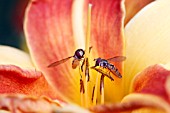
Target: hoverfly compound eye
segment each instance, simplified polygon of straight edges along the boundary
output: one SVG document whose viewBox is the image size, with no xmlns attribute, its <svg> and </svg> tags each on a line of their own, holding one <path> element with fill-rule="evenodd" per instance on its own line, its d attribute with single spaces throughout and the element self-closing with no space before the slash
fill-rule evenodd
<svg viewBox="0 0 170 113">
<path fill-rule="evenodd" d="M 76 51 L 74 57 L 79 59 L 83 58 L 85 53 L 83 49 L 79 49 L 77 50 Z"/>
<path fill-rule="evenodd" d="M 99 58 L 95 59 L 96 63 L 95 61 L 95 66 L 99 66 L 100 62 L 101 62 L 101 58 Z"/>
<path fill-rule="evenodd" d="M 84 55 L 84 52 L 83 51 L 79 51 L 79 55 L 82 56 Z"/>
</svg>

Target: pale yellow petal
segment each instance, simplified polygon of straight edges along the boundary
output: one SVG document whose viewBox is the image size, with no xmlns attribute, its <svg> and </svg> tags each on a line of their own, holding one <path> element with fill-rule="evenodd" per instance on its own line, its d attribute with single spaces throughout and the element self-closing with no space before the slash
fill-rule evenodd
<svg viewBox="0 0 170 113">
<path fill-rule="evenodd" d="M 65 105 L 60 108 L 54 109 L 54 112 L 59 113 L 92 113 L 90 111 L 79 106 L 72 104 L 69 104 Z"/>
<path fill-rule="evenodd" d="M 131 113 L 169 113 L 170 111 L 170 106 L 168 102 L 161 98 L 160 97 L 148 94 L 144 94 L 134 93 L 132 94 L 130 94 L 124 97 L 122 101 L 122 104 L 129 105 L 125 108 L 128 109 L 128 108 L 132 110 L 134 111 Z"/>
<path fill-rule="evenodd" d="M 128 93 L 129 86 L 132 79 L 137 73 L 141 71 L 148 66 L 151 65 L 159 63 L 165 64 L 170 61 L 170 0 L 158 0 L 154 2 L 153 2 L 144 8 L 129 22 L 125 28 L 126 48 L 126 55 L 127 59 L 125 63 L 125 81 L 126 93 Z"/>
<path fill-rule="evenodd" d="M 27 69 L 35 69 L 34 65 L 32 64 L 30 56 L 25 52 L 15 48 L 7 46 L 0 45 L 0 64 L 2 65 L 6 65 L 10 64 L 11 65 L 15 65 L 19 67 L 21 67 Z"/>
<path fill-rule="evenodd" d="M 0 113 L 11 113 L 8 111 L 4 110 L 0 110 Z"/>
</svg>

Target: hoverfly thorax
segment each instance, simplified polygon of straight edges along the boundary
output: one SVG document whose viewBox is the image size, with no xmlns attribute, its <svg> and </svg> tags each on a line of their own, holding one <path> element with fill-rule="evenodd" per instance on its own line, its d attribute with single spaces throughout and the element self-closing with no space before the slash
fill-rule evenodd
<svg viewBox="0 0 170 113">
<path fill-rule="evenodd" d="M 78 66 L 80 62 L 84 57 L 84 56 L 85 53 L 83 49 L 77 49 L 75 52 L 74 57 L 73 55 L 74 59 L 72 63 L 72 68 L 74 69 Z"/>
</svg>

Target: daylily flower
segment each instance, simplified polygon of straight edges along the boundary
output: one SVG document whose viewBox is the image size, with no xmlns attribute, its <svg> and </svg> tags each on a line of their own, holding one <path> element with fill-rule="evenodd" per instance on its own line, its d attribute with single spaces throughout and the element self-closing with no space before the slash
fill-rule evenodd
<svg viewBox="0 0 170 113">
<path fill-rule="evenodd" d="M 125 13 L 124 2 L 120 0 L 95 0 L 91 1 L 75 0 L 32 0 L 26 10 L 24 26 L 25 34 L 31 58 L 25 53 L 19 50 L 14 49 L 10 47 L 1 46 L 0 49 L 1 54 L 0 77 L 0 92 L 5 95 L 0 95 L 0 107 L 4 110 L 9 110 L 12 112 L 95 112 L 120 112 L 124 111 L 133 112 L 170 112 L 170 73 L 169 69 L 170 53 L 168 51 L 170 47 L 169 41 L 170 41 L 168 29 L 170 26 L 169 22 L 170 16 L 168 15 L 170 10 L 170 0 L 161 0 L 155 1 L 146 6 L 145 5 L 152 1 L 148 0 L 144 0 L 143 4 L 138 7 L 136 12 L 140 10 L 132 19 L 130 13 L 126 17 L 126 26 L 124 31 L 124 23 Z M 86 29 L 89 24 L 87 22 L 87 11 L 89 2 L 92 4 L 91 23 L 91 36 L 89 46 L 93 46 L 92 50 L 88 56 L 90 65 L 91 66 L 95 65 L 93 59 L 100 57 L 106 59 L 115 56 L 126 56 L 127 58 L 124 64 L 120 62 L 113 63 L 115 65 L 123 76 L 122 79 L 114 77 L 114 82 L 107 78 L 105 78 L 104 87 L 104 104 L 100 105 L 102 98 L 99 92 L 94 98 L 98 103 L 92 102 L 92 98 L 93 86 L 96 85 L 96 78 L 101 75 L 94 70 L 90 70 L 90 81 L 85 84 L 86 92 L 85 99 L 80 93 L 80 72 L 78 68 L 73 70 L 71 65 L 72 61 L 70 60 L 54 68 L 46 68 L 49 64 L 56 61 L 73 55 L 75 50 L 80 48 L 87 50 L 86 44 L 85 43 L 87 31 Z M 126 9 L 134 8 L 140 4 L 130 5 L 133 0 L 126 2 Z M 81 105 L 81 107 L 78 107 L 72 104 Z M 12 94 L 25 94 L 23 95 L 14 95 Z M 95 91 L 99 90 L 97 87 Z M 83 103 L 88 105 L 81 104 Z"/>
</svg>

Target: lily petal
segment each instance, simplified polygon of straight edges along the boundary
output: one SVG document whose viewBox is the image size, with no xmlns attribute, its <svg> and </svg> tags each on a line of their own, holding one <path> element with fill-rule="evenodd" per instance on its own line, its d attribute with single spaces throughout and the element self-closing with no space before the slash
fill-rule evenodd
<svg viewBox="0 0 170 113">
<path fill-rule="evenodd" d="M 161 65 L 152 65 L 154 66 L 150 66 L 143 71 L 137 75 L 135 77 L 132 83 L 132 87 L 131 91 L 134 92 L 139 93 L 137 92 L 141 93 L 152 94 L 160 97 L 166 100 L 166 101 L 170 102 L 168 93 L 167 92 L 166 86 L 168 78 L 169 76 L 170 78 L 170 71 Z"/>
<path fill-rule="evenodd" d="M 14 65 L 0 65 L 0 91 L 1 95 L 3 93 L 15 94 L 14 93 L 24 94 L 32 96 L 39 96 L 37 97 L 44 95 L 44 96 L 48 96 L 52 98 L 56 98 L 58 97 L 56 93 L 55 93 L 53 88 L 49 85 L 41 72 L 34 70 L 27 70 L 21 69 L 21 68 Z"/>
<path fill-rule="evenodd" d="M 53 110 L 57 113 L 92 113 L 90 111 L 79 106 L 70 104 L 66 104 L 68 105 L 65 105 L 60 108 Z"/>
<path fill-rule="evenodd" d="M 135 112 L 143 111 L 142 112 L 154 111 L 154 108 L 158 109 L 163 111 L 170 112 L 170 102 L 169 87 L 167 90 L 167 86 L 170 78 L 170 70 L 165 68 L 167 67 L 166 66 L 160 65 L 157 64 L 157 65 L 150 66 L 143 71 L 137 75 L 135 77 L 132 84 L 132 88 L 131 91 L 135 94 L 130 94 L 124 98 L 122 102 L 129 102 L 129 107 L 130 105 L 132 109 L 134 109 L 136 105 L 137 106 L 145 107 L 145 108 L 140 109 L 138 110 L 133 111 Z M 146 109 L 146 107 L 149 107 L 153 107 L 151 108 L 153 109 Z M 157 112 L 161 112 L 159 111 L 157 111 Z M 156 109 L 155 111 L 156 113 Z"/>
<path fill-rule="evenodd" d="M 165 87 L 168 95 L 170 101 L 170 88 L 169 90 L 170 84 L 170 77 L 168 77 L 166 81 Z"/>
<path fill-rule="evenodd" d="M 138 94 L 135 93 L 128 95 L 124 97 L 121 103 L 112 104 L 98 105 L 89 109 L 92 111 L 98 113 L 120 113 L 124 112 L 129 113 L 152 113 L 150 112 L 159 113 L 169 113 L 170 109 L 170 105 L 164 100 L 163 99 L 156 96 L 145 94 Z"/>
<path fill-rule="evenodd" d="M 122 103 L 123 106 L 124 104 L 128 105 L 126 109 L 129 111 L 133 111 L 130 113 L 140 113 L 138 112 L 145 113 L 152 113 L 150 112 L 159 113 L 169 113 L 170 111 L 170 106 L 168 102 L 161 98 L 157 96 L 146 94 L 140 94 L 132 93 L 134 94 L 127 95 L 127 96 L 123 98 Z"/>
<path fill-rule="evenodd" d="M 39 113 L 41 112 L 50 113 L 54 112 L 55 109 L 60 107 L 60 104 L 56 102 L 50 100 L 50 99 L 43 97 L 45 98 L 35 98 L 27 96 L 21 95 L 1 95 L 0 98 L 0 109 L 6 110 L 12 112 L 19 113 L 23 112 L 21 113 L 26 113 L 30 112 Z"/>
<path fill-rule="evenodd" d="M 124 5 L 123 0 L 100 0 L 100 2 L 97 0 L 92 0 L 91 2 L 93 6 L 92 9 L 92 16 L 91 35 L 91 42 L 90 42 L 94 48 L 93 48 L 92 52 L 94 52 L 93 57 L 96 58 L 100 57 L 106 59 L 116 56 L 123 56 L 124 54 L 124 33 L 123 35 L 124 29 L 123 31 L 125 13 L 124 9 Z M 105 101 L 107 102 L 120 101 L 122 97 L 123 92 L 122 87 L 122 79 L 119 79 L 114 76 L 112 77 L 115 78 L 114 84 L 110 79 L 104 79 L 106 80 L 105 85 L 105 92 L 107 96 L 105 96 Z M 122 63 L 118 62 L 117 63 L 113 62 L 109 62 L 114 64 L 118 69 L 123 76 L 124 74 L 122 68 Z M 91 76 L 98 75 L 96 74 L 95 74 Z"/>
<path fill-rule="evenodd" d="M 92 34 L 91 43 L 94 48 L 94 50 L 98 50 L 91 54 L 95 55 L 98 51 L 100 57 L 107 58 L 123 54 L 123 19 L 124 17 L 123 2 L 119 0 L 115 1 L 111 1 L 109 0 L 105 1 L 101 0 L 100 2 L 96 0 L 90 1 L 84 1 L 74 0 L 76 1 L 68 0 L 61 0 L 63 1 L 55 0 L 35 0 L 30 2 L 30 4 L 27 9 L 25 23 L 25 31 L 30 52 L 34 62 L 38 69 L 42 70 L 46 77 L 56 89 L 58 93 L 62 96 L 77 103 L 80 103 L 79 84 L 79 70 L 71 70 L 71 60 L 55 68 L 48 69 L 47 66 L 54 61 L 62 59 L 72 55 L 77 48 L 75 47 L 85 47 L 85 35 L 86 23 L 86 19 L 82 19 L 87 17 L 86 9 L 89 2 L 93 4 L 92 13 Z M 117 63 L 116 65 L 122 73 L 121 63 Z M 110 94 L 110 87 L 106 89 Z M 109 86 L 114 86 L 111 82 Z M 120 95 L 119 91 L 116 93 Z M 108 96 L 109 98 L 113 96 Z"/>
<path fill-rule="evenodd" d="M 56 98 L 58 97 L 53 88 L 49 85 L 41 72 L 37 71 L 35 67 L 34 67 L 28 54 L 22 51 L 21 50 L 6 46 L 0 46 L 0 55 L 1 53 L 0 62 L 1 62 L 0 69 L 0 93 L 18 93 L 25 94 L 33 96 L 40 96 L 44 95 L 49 96 L 52 98 Z"/>
<path fill-rule="evenodd" d="M 97 50 L 97 54 L 100 55 L 95 57 L 108 58 L 113 57 L 117 55 L 123 55 L 124 39 L 123 36 L 123 20 L 125 15 L 123 1 L 121 0 L 117 0 L 113 1 L 107 0 L 105 1 L 101 0 L 100 2 L 97 0 L 93 0 L 92 2 L 93 6 L 92 13 L 92 31 L 91 43 L 93 47 L 94 45 L 94 50 Z"/>
<path fill-rule="evenodd" d="M 170 54 L 169 50 L 170 46 L 169 41 L 170 43 L 170 33 L 169 35 L 170 29 L 170 22 L 169 24 L 170 16 L 169 14 L 170 10 L 170 6 L 169 8 L 170 1 L 168 0 L 160 0 L 153 2 L 145 7 L 126 25 L 125 32 L 125 36 L 127 40 L 126 45 L 126 53 L 127 59 L 125 63 L 125 81 L 125 86 L 126 94 L 128 94 L 128 91 L 130 83 L 132 79 L 137 73 L 142 71 L 144 69 L 150 65 L 161 63 L 161 64 L 165 64 L 169 62 L 170 60 Z"/>
<path fill-rule="evenodd" d="M 27 39 L 29 49 L 34 63 L 38 69 L 42 70 L 48 81 L 51 84 L 57 89 L 56 92 L 65 99 L 64 98 L 71 100 L 77 103 L 80 103 L 79 86 L 79 75 L 78 70 L 72 70 L 71 67 L 71 60 L 54 68 L 47 68 L 48 65 L 58 60 L 74 55 L 74 51 L 77 49 L 75 45 L 72 28 L 72 9 L 73 1 L 71 0 L 61 0 L 63 1 L 55 0 L 34 0 L 32 1 L 31 1 L 27 9 L 26 15 L 25 18 L 25 31 Z"/>
<path fill-rule="evenodd" d="M 170 111 L 170 104 L 169 96 L 170 96 L 168 92 L 169 90 L 169 88 L 167 89 L 169 83 L 168 83 L 170 79 L 170 71 L 163 66 L 164 65 L 157 65 L 150 66 L 143 71 L 137 75 L 135 77 L 133 81 L 132 88 L 132 93 L 124 97 L 121 103 L 115 104 L 111 104 L 101 105 L 91 108 L 92 111 L 99 112 L 115 112 L 130 111 L 134 111 L 131 113 L 137 113 L 141 112 L 143 113 L 153 112 L 160 113 L 165 112 L 169 113 Z"/>
<path fill-rule="evenodd" d="M 35 69 L 35 66 L 33 65 L 29 55 L 26 53 L 18 49 L 12 47 L 0 45 L 0 53 L 1 55 L 0 59 L 0 63 L 3 65 L 7 65 L 11 64 L 15 65 L 19 67 L 21 67 L 25 69 Z"/>
<path fill-rule="evenodd" d="M 125 0 L 126 13 L 125 24 L 125 25 L 129 22 L 131 18 L 134 18 L 132 17 L 136 15 L 134 14 L 136 14 L 144 7 L 150 3 L 156 0 Z"/>
</svg>

